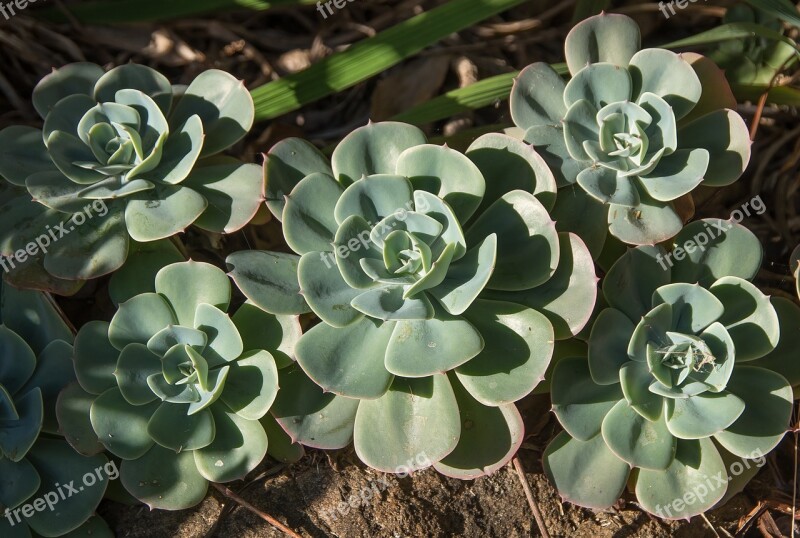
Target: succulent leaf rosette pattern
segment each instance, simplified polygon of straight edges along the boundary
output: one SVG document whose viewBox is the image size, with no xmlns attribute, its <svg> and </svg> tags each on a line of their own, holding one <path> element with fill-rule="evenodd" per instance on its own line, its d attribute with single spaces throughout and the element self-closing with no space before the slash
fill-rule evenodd
<svg viewBox="0 0 800 538">
<path fill-rule="evenodd" d="M 120 476 L 123 486 L 136 498 L 154 508 L 177 510 L 197 505 L 207 493 L 208 481 L 225 482 L 241 479 L 263 461 L 268 449 L 268 430 L 280 429 L 268 413 L 278 390 L 278 367 L 292 362 L 289 354 L 300 332 L 297 317 L 271 315 L 246 303 L 232 317 L 227 314 L 231 297 L 230 281 L 223 271 L 211 265 L 191 261 L 170 264 L 157 273 L 154 292 L 142 293 L 121 304 L 111 322 L 90 322 L 79 331 L 76 341 L 75 366 L 78 382 L 67 387 L 59 400 L 60 422 L 68 440 L 82 453 L 91 454 L 105 449 L 121 459 Z"/>
<path fill-rule="evenodd" d="M 555 339 L 568 338 L 585 326 L 594 305 L 596 278 L 590 254 L 577 236 L 557 232 L 547 210 L 554 202 L 555 180 L 533 148 L 509 136 L 493 134 L 477 139 L 464 155 L 447 147 L 428 144 L 419 128 L 387 121 L 356 129 L 336 147 L 330 163 L 310 144 L 293 138 L 280 143 L 268 153 L 266 164 L 268 206 L 283 223 L 285 239 L 296 254 L 251 251 L 234 253 L 227 260 L 233 279 L 253 304 L 278 314 L 315 313 L 322 321 L 306 332 L 297 344 L 297 366 L 282 379 L 282 390 L 273 409 L 278 420 L 296 441 L 313 447 L 340 448 L 354 441 L 357 454 L 369 466 L 387 472 L 401 472 L 431 466 L 447 475 L 469 478 L 493 472 L 512 457 L 522 440 L 522 422 L 513 402 L 530 393 L 542 378 L 550 360 Z"/>
<path fill-rule="evenodd" d="M 60 500 L 53 510 L 36 510 L 32 515 L 21 512 L 23 506 L 57 489 L 60 484 L 80 483 L 83 476 L 108 463 L 105 456 L 82 457 L 60 435 L 55 413 L 56 401 L 60 390 L 75 377 L 71 361 L 73 334 L 44 295 L 37 292 L 16 290 L 0 283 L 0 413 L 0 535 L 6 538 L 28 538 L 32 535 L 50 537 L 62 536 L 72 532 L 92 534 L 102 538 L 112 536 L 105 522 L 93 514 L 105 492 L 107 480 L 86 488 L 79 494 Z"/>
<path fill-rule="evenodd" d="M 58 68 L 42 79 L 33 92 L 33 105 L 44 121 L 43 129 L 12 125 L 0 132 L 0 175 L 10 184 L 27 190 L 27 203 L 19 197 L 0 209 L 0 251 L 7 255 L 25 246 L 48 227 L 57 229 L 65 223 L 66 234 L 61 234 L 43 256 L 43 267 L 52 278 L 84 281 L 118 270 L 127 258 L 130 240 L 149 242 L 173 236 L 193 224 L 211 232 L 228 233 L 243 227 L 254 215 L 263 199 L 263 180 L 260 167 L 218 154 L 240 140 L 252 126 L 254 115 L 253 99 L 240 81 L 220 70 L 205 71 L 184 88 L 173 87 L 163 75 L 148 67 L 135 64 L 122 65 L 107 72 L 95 64 L 79 63 Z M 91 218 L 74 218 L 95 208 Z"/>
<path fill-rule="evenodd" d="M 560 186 L 574 185 L 604 207 L 589 214 L 605 217 L 610 233 L 623 242 L 636 245 L 651 245 L 672 238 L 684 225 L 674 203 L 700 185 L 723 187 L 739 179 L 750 159 L 750 144 L 747 126 L 734 109 L 736 102 L 722 72 L 707 59 L 693 54 L 680 55 L 664 49 L 640 49 L 640 28 L 627 16 L 602 14 L 581 22 L 570 31 L 565 43 L 567 66 L 572 78 L 566 83 L 554 69 L 545 63 L 531 64 L 519 74 L 511 94 L 511 114 L 516 125 L 524 131 L 524 140 L 534 145 L 554 171 Z"/>
<path fill-rule="evenodd" d="M 544 469 L 565 500 L 587 507 L 606 508 L 614 504 L 628 485 L 634 492 L 640 505 L 649 512 L 670 519 L 690 518 L 715 506 L 727 493 L 731 462 L 762 458 L 778 444 L 788 427 L 793 402 L 792 379 L 798 380 L 797 350 L 785 344 L 798 337 L 782 330 L 794 324 L 797 333 L 798 308 L 789 301 L 768 298 L 749 282 L 761 266 L 761 246 L 756 236 L 740 225 L 723 223 L 729 230 L 665 270 L 658 261 L 665 254 L 659 247 L 641 246 L 626 252 L 611 269 L 603 280 L 603 292 L 610 308 L 600 311 L 589 337 L 588 356 L 562 359 L 554 368 L 551 391 L 554 412 L 565 430 L 553 440 L 544 453 Z M 696 221 L 687 226 L 674 240 L 676 245 L 684 244 L 712 221 Z M 707 493 L 678 509 L 672 502 L 687 493 L 700 491 L 701 485 Z"/>
</svg>

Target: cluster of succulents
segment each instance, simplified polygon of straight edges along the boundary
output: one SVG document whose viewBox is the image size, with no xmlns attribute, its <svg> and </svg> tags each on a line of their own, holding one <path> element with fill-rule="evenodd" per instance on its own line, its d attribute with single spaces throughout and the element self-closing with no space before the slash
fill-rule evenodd
<svg viewBox="0 0 800 538">
<path fill-rule="evenodd" d="M 523 438 L 522 422 L 514 402 L 530 393 L 543 377 L 552 355 L 554 339 L 568 338 L 583 328 L 592 311 L 597 284 L 592 259 L 580 238 L 557 230 L 546 208 L 553 203 L 554 179 L 534 149 L 509 136 L 493 134 L 478 138 L 464 154 L 447 147 L 429 144 L 419 128 L 389 121 L 356 129 L 337 146 L 329 163 L 308 143 L 293 138 L 278 144 L 267 157 L 268 203 L 283 225 L 286 241 L 296 254 L 252 251 L 234 253 L 227 259 L 233 279 L 252 303 L 278 315 L 314 312 L 322 321 L 303 334 L 297 345 L 296 384 L 314 392 L 303 372 L 317 385 L 315 402 L 284 412 L 281 405 L 276 416 L 292 437 L 312 446 L 338 449 L 353 440 L 358 456 L 371 467 L 392 473 L 433 466 L 444 474 L 468 478 L 494 471 L 512 458 Z"/>
<path fill-rule="evenodd" d="M 634 21 L 626 16 L 605 14 L 587 19 L 574 27 L 566 38 L 565 53 L 571 79 L 567 83 L 549 64 L 535 63 L 522 70 L 511 93 L 511 114 L 516 126 L 524 131 L 524 139 L 542 153 L 562 186 L 577 184 L 582 192 L 604 205 L 599 215 L 607 221 L 610 233 L 621 241 L 636 245 L 651 245 L 670 239 L 682 229 L 683 219 L 676 204 L 699 185 L 726 186 L 739 178 L 749 161 L 751 144 L 745 121 L 732 109 L 737 104 L 721 71 L 701 55 L 679 54 L 663 49 L 640 49 L 640 30 Z M 593 222 L 590 226 L 605 228 L 603 222 Z"/>
<path fill-rule="evenodd" d="M 328 158 L 308 141 L 288 138 L 271 148 L 262 167 L 219 155 L 248 133 L 254 118 L 253 101 L 241 82 L 218 70 L 203 72 L 187 87 L 172 86 L 158 71 L 132 63 L 108 71 L 89 63 L 69 64 L 42 79 L 32 97 L 44 128 L 13 126 L 0 131 L 0 252 L 8 280 L 26 287 L 74 294 L 84 281 L 112 273 L 107 290 L 116 310 L 111 320 L 86 322 L 75 337 L 45 293 L 0 288 L 0 536 L 110 535 L 104 522 L 92 514 L 106 491 L 106 482 L 15 523 L 14 510 L 107 463 L 119 463 L 120 483 L 132 498 L 153 508 L 180 510 L 199 504 L 212 484 L 244 479 L 269 455 L 287 463 L 303 456 L 303 446 L 333 450 L 353 444 L 359 459 L 380 472 L 405 473 L 430 467 L 446 475 L 469 480 L 498 470 L 513 458 L 526 435 L 517 402 L 533 392 L 550 392 L 555 415 L 563 428 L 544 452 L 544 470 L 564 498 L 583 507 L 609 508 L 630 488 L 643 509 L 665 518 L 687 518 L 708 510 L 736 493 L 756 469 L 731 482 L 707 480 L 769 453 L 785 435 L 800 377 L 800 306 L 786 298 L 766 296 L 751 283 L 762 264 L 762 246 L 753 234 L 732 221 L 702 220 L 686 224 L 696 187 L 729 185 L 741 176 L 751 157 L 748 132 L 722 71 L 704 56 L 640 48 L 640 28 L 629 17 L 602 14 L 577 24 L 565 41 L 569 81 L 541 62 L 522 70 L 511 93 L 511 112 L 519 137 L 492 133 L 478 137 L 464 152 L 430 143 L 419 128 L 398 122 L 371 123 L 348 134 Z M 289 252 L 240 250 L 226 257 L 229 274 L 212 264 L 193 261 L 170 238 L 192 224 L 208 232 L 229 233 L 250 223 L 263 202 L 281 226 Z M 712 227 L 721 230 L 701 247 L 676 251 Z M 800 298 L 800 246 L 790 259 Z M 230 277 L 246 298 L 236 312 Z M 600 298 L 595 262 L 605 270 Z M 42 232 L 66 231 L 43 244 Z M 697 499 L 674 507 L 688 490 Z"/>
<path fill-rule="evenodd" d="M 50 228 L 59 232 L 39 251 L 39 257 L 28 261 L 28 273 L 36 273 L 40 288 L 55 289 L 57 280 L 87 280 L 111 273 L 126 261 L 130 241 L 149 242 L 173 236 L 191 225 L 222 234 L 237 230 L 252 219 L 263 199 L 263 178 L 259 166 L 219 155 L 247 134 L 255 117 L 252 99 L 242 83 L 219 69 L 206 71 L 184 88 L 173 87 L 163 75 L 149 67 L 134 64 L 122 65 L 107 72 L 91 63 L 75 63 L 57 69 L 42 79 L 33 92 L 33 106 L 44 121 L 43 129 L 15 125 L 0 131 L 0 176 L 20 193 L 0 208 L 0 253 L 14 255 Z"/>
<path fill-rule="evenodd" d="M 750 282 L 762 264 L 759 239 L 738 224 L 714 239 L 705 252 L 681 259 L 665 269 L 657 261 L 665 254 L 659 247 L 641 246 L 624 253 L 603 279 L 603 293 L 609 307 L 599 313 L 590 333 L 588 357 L 566 357 L 555 366 L 552 383 L 553 409 L 565 431 L 555 437 L 544 453 L 544 468 L 564 498 L 574 503 L 592 508 L 608 508 L 616 502 L 627 485 L 633 490 L 641 507 L 662 517 L 681 520 L 707 511 L 725 496 L 731 461 L 759 459 L 772 450 L 785 434 L 793 405 L 792 384 L 778 371 L 796 367 L 796 351 L 777 349 L 781 334 L 778 312 L 769 299 Z M 706 222 L 700 220 L 689 224 L 674 240 L 678 246 L 702 230 Z M 685 492 L 700 492 L 694 502 L 673 506 L 673 499 L 682 499 Z M 759 358 L 773 363 L 768 368 L 758 362 Z M 726 477 L 722 482 L 708 478 Z"/>
<path fill-rule="evenodd" d="M 232 317 L 227 314 L 231 298 L 230 281 L 223 271 L 208 264 L 190 261 L 167 265 L 156 274 L 154 292 L 141 293 L 122 303 L 110 323 L 100 321 L 87 323 L 78 333 L 75 344 L 75 370 L 78 380 L 67 388 L 60 399 L 61 426 L 70 443 L 81 453 L 89 455 L 107 450 L 121 460 L 120 476 L 123 486 L 133 496 L 151 507 L 174 510 L 195 506 L 205 497 L 209 481 L 223 483 L 241 479 L 262 462 L 268 451 L 267 429 L 276 430 L 274 420 L 267 414 L 278 390 L 278 359 L 282 367 L 290 360 L 287 355 L 300 332 L 297 318 L 271 315 L 245 304 Z"/>
<path fill-rule="evenodd" d="M 78 494 L 60 496 L 59 486 L 68 484 L 77 489 L 86 473 L 92 474 L 109 462 L 102 454 L 87 459 L 75 452 L 60 435 L 55 410 L 60 391 L 75 377 L 71 359 L 73 334 L 46 296 L 37 292 L 16 290 L 0 282 L 0 535 L 6 538 L 28 538 L 34 533 L 38 536 L 55 537 L 73 533 L 87 533 L 100 538 L 112 535 L 104 521 L 93 515 L 109 483 L 105 480 L 90 487 L 81 486 Z"/>
</svg>

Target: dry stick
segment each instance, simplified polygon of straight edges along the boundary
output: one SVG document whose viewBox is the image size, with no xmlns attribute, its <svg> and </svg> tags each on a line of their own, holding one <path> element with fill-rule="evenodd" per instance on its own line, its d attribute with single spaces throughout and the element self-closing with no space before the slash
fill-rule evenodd
<svg viewBox="0 0 800 538">
<path fill-rule="evenodd" d="M 271 516 L 259 510 L 225 486 L 223 485 L 212 482 L 212 486 L 216 488 L 222 494 L 256 515 L 292 538 L 302 538 L 300 535 L 293 531 Z"/>
<path fill-rule="evenodd" d="M 790 62 L 794 60 L 794 56 L 792 56 L 783 63 L 775 73 L 771 80 L 769 85 L 764 93 L 760 97 L 753 120 L 750 131 L 750 136 L 751 142 L 755 140 L 758 128 L 768 96 L 771 90 L 776 87 L 778 79 L 780 75 Z"/>
<path fill-rule="evenodd" d="M 533 514 L 540 532 L 543 538 L 551 538 L 548 532 L 541 513 L 526 478 L 524 469 L 518 456 L 513 457 L 513 464 L 516 470 Z"/>
<path fill-rule="evenodd" d="M 766 104 L 769 92 L 769 88 L 767 91 L 760 96 L 753 119 L 750 130 L 750 137 L 751 141 L 755 140 L 758 128 L 762 115 L 763 110 Z"/>
</svg>

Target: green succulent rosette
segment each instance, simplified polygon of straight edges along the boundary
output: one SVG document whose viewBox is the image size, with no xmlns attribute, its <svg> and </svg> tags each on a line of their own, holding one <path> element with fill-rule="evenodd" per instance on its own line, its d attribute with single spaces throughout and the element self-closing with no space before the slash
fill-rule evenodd
<svg viewBox="0 0 800 538">
<path fill-rule="evenodd" d="M 46 249 L 40 249 L 39 279 L 88 280 L 117 270 L 128 257 L 130 240 L 145 242 L 168 238 L 193 225 L 212 232 L 227 233 L 240 229 L 253 217 L 263 199 L 263 179 L 259 166 L 218 155 L 245 136 L 255 118 L 252 99 L 242 83 L 219 69 L 203 72 L 185 88 L 174 88 L 162 74 L 146 66 L 129 63 L 106 72 L 96 64 L 75 63 L 55 70 L 40 81 L 33 93 L 33 105 L 44 121 L 43 129 L 15 125 L 0 131 L 0 176 L 25 193 L 0 207 L 0 253 L 9 257 L 51 229 L 57 232 Z"/>
<path fill-rule="evenodd" d="M 278 369 L 292 362 L 290 353 L 301 329 L 295 316 L 273 316 L 245 303 L 232 317 L 227 314 L 231 297 L 230 281 L 223 271 L 208 264 L 189 261 L 168 265 L 157 273 L 154 292 L 145 292 L 122 303 L 111 322 L 90 322 L 79 331 L 74 348 L 77 382 L 66 387 L 59 400 L 59 420 L 69 442 L 81 453 L 92 454 L 106 449 L 121 460 L 120 479 L 127 492 L 152 508 L 175 510 L 193 507 L 206 496 L 209 481 L 221 483 L 242 479 L 263 460 L 268 451 L 268 435 L 282 431 L 268 413 L 278 390 Z M 289 452 L 297 449 L 278 437 L 274 450 Z"/>
<path fill-rule="evenodd" d="M 732 110 L 736 102 L 721 71 L 700 55 L 680 55 L 664 49 L 640 49 L 640 28 L 627 16 L 603 14 L 586 19 L 571 30 L 564 43 L 570 79 L 567 83 L 549 64 L 531 64 L 520 73 L 511 92 L 511 115 L 516 125 L 524 131 L 524 140 L 534 145 L 552 168 L 557 180 L 570 195 L 558 198 L 567 206 L 554 209 L 555 214 L 580 212 L 584 217 L 577 226 L 595 255 L 601 250 L 605 236 L 594 230 L 607 228 L 601 221 L 606 219 L 609 232 L 624 243 L 649 246 L 673 237 L 684 225 L 674 203 L 700 185 L 717 187 L 731 184 L 740 177 L 749 161 L 751 144 L 747 128 L 741 117 Z"/>
<path fill-rule="evenodd" d="M 685 519 L 704 512 L 740 489 L 758 469 L 758 464 L 779 442 L 788 428 L 793 402 L 792 384 L 800 381 L 799 361 L 796 350 L 800 308 L 789 301 L 767 297 L 750 282 L 760 268 L 762 251 L 758 239 L 747 229 L 730 221 L 708 220 L 690 223 L 674 240 L 675 246 L 686 246 L 705 233 L 705 239 L 674 258 L 659 247 L 639 246 L 622 256 L 603 279 L 603 292 L 609 307 L 601 311 L 592 327 L 587 356 L 565 357 L 554 368 L 551 393 L 554 412 L 565 431 L 556 436 L 544 452 L 544 469 L 564 499 L 582 506 L 601 509 L 613 506 L 628 485 L 642 508 L 665 519 Z"/>
<path fill-rule="evenodd" d="M 780 19 L 744 3 L 729 6 L 722 19 L 722 23 L 742 26 L 749 25 L 770 31 L 777 39 L 772 39 L 754 34 L 752 37 L 722 42 L 709 53 L 709 57 L 724 70 L 727 78 L 730 82 L 746 85 L 769 85 L 778 72 L 791 66 L 796 60 L 796 50 L 789 43 L 779 40 L 784 28 Z"/>
<path fill-rule="evenodd" d="M 294 441 L 320 448 L 341 448 L 353 441 L 359 458 L 374 469 L 397 473 L 433 466 L 444 474 L 468 479 L 493 472 L 510 459 L 522 442 L 523 426 L 514 402 L 530 393 L 542 379 L 551 357 L 555 339 L 570 338 L 588 322 L 597 292 L 593 261 L 582 241 L 575 235 L 557 232 L 547 209 L 554 203 L 555 180 L 532 147 L 503 134 L 480 136 L 464 154 L 446 147 L 428 144 L 422 131 L 410 125 L 389 122 L 370 124 L 354 131 L 337 146 L 330 162 L 309 143 L 293 138 L 277 144 L 266 157 L 267 205 L 282 222 L 286 241 L 295 254 L 251 251 L 234 253 L 227 260 L 233 279 L 251 302 L 270 313 L 289 314 L 312 312 L 322 320 L 303 335 L 297 345 L 297 365 L 286 373 L 273 412 Z"/>
<path fill-rule="evenodd" d="M 82 486 L 85 473 L 93 474 L 109 462 L 104 455 L 85 457 L 75 452 L 60 435 L 55 413 L 55 405 L 60 390 L 75 378 L 71 360 L 73 335 L 46 296 L 37 292 L 21 291 L 0 283 L 0 537 L 13 538 L 79 536 L 89 532 L 100 538 L 113 536 L 105 523 L 93 514 L 106 491 L 107 480 L 99 481 L 91 487 Z M 66 483 L 81 491 L 52 502 L 52 493 Z M 28 504 L 39 508 L 48 493 L 50 504 L 38 509 L 25 508 Z"/>
</svg>

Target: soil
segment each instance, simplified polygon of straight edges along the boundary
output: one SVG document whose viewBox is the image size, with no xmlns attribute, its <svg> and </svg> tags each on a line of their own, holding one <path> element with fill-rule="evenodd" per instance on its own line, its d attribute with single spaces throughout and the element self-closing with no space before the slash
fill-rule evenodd
<svg viewBox="0 0 800 538">
<path fill-rule="evenodd" d="M 240 494 L 247 502 L 276 518 L 303 537 L 323 538 L 502 537 L 530 537 L 541 536 L 526 500 L 518 475 L 510 464 L 489 477 L 468 481 L 446 478 L 430 469 L 402 479 L 363 467 L 352 451 L 345 450 L 327 454 L 313 450 L 300 462 L 285 468 L 270 478 L 255 480 Z M 528 480 L 551 537 L 642 538 L 697 538 L 736 534 L 740 519 L 754 507 L 753 492 L 766 486 L 760 475 L 747 491 L 736 496 L 723 507 L 707 514 L 708 523 L 698 516 L 687 522 L 666 522 L 650 516 L 629 502 L 613 512 L 595 513 L 563 502 L 542 472 L 539 448 L 529 445 L 519 453 Z M 286 536 L 241 506 L 222 516 L 224 506 L 237 505 L 215 491 L 200 506 L 184 512 L 149 511 L 146 507 L 132 507 L 106 501 L 99 511 L 121 538 L 269 538 Z M 274 464 L 254 471 L 256 477 Z M 744 536 L 762 536 L 754 530 Z"/>
</svg>

